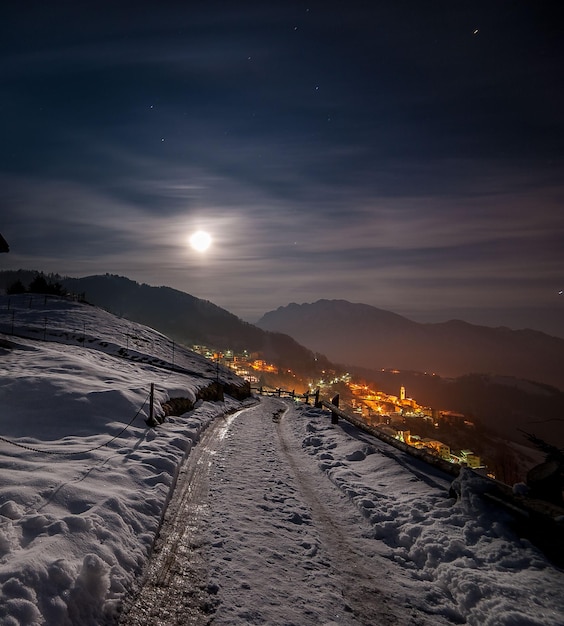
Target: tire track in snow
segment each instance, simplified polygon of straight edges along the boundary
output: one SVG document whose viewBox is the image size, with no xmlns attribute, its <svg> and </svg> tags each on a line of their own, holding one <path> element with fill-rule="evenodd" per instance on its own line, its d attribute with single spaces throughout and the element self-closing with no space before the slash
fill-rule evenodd
<svg viewBox="0 0 564 626">
<path fill-rule="evenodd" d="M 371 625 L 376 624 L 384 626 L 402 623 L 388 598 L 378 587 L 386 573 L 384 563 L 381 571 L 374 570 L 374 561 L 366 558 L 357 548 L 345 525 L 345 531 L 335 516 L 336 506 L 326 505 L 332 500 L 331 492 L 336 488 L 327 480 L 328 489 L 320 488 L 326 479 L 322 473 L 313 474 L 311 470 L 311 461 L 303 457 L 303 450 L 296 451 L 296 439 L 285 426 L 286 410 L 277 422 L 276 428 L 281 444 L 281 448 L 294 475 L 304 498 L 311 508 L 313 520 L 320 532 L 324 548 L 328 553 L 333 569 L 338 573 L 344 602 L 360 624 Z"/>
<path fill-rule="evenodd" d="M 215 468 L 210 485 L 210 565 L 211 583 L 217 591 L 218 606 L 212 622 L 217 626 L 254 624 L 316 626 L 355 626 L 359 623 L 343 600 L 338 577 L 323 547 L 318 528 L 312 519 L 310 507 L 301 494 L 298 483 L 283 451 L 274 422 L 287 405 L 275 398 L 262 398 L 260 404 L 246 411 L 234 425 L 214 461 Z"/>
<path fill-rule="evenodd" d="M 218 419 L 203 433 L 198 444 L 193 447 L 179 475 L 173 495 L 167 509 L 145 578 L 130 605 L 125 608 L 120 625 L 129 626 L 165 625 L 202 626 L 210 624 L 213 611 L 211 598 L 207 590 L 208 580 L 207 548 L 204 544 L 203 536 L 209 508 L 208 495 L 210 466 L 218 444 L 224 437 L 231 424 L 242 411 L 238 411 L 222 420 Z"/>
</svg>

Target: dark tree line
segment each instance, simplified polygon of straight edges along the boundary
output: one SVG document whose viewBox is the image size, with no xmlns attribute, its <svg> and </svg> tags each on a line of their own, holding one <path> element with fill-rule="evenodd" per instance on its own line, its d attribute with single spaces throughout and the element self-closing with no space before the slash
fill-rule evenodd
<svg viewBox="0 0 564 626">
<path fill-rule="evenodd" d="M 27 293 L 40 294 L 46 294 L 60 296 L 66 295 L 66 289 L 58 282 L 51 282 L 42 274 L 38 274 L 30 283 L 27 289 L 21 280 L 17 280 L 6 289 L 7 294 L 10 295 Z"/>
</svg>

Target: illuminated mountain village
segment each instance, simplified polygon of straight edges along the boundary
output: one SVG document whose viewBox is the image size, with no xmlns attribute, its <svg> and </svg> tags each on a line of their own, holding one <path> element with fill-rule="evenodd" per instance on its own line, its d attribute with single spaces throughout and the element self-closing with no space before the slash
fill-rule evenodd
<svg viewBox="0 0 564 626">
<path fill-rule="evenodd" d="M 492 477 L 507 472 L 507 454 L 500 459 L 499 445 L 494 445 L 484 433 L 481 426 L 460 413 L 419 405 L 415 399 L 408 397 L 406 388 L 398 381 L 398 395 L 391 395 L 354 381 L 349 373 L 321 370 L 316 380 L 304 380 L 288 369 L 282 370 L 274 364 L 267 362 L 256 353 L 235 353 L 231 350 L 219 351 L 197 344 L 191 348 L 219 365 L 227 366 L 250 383 L 252 388 L 258 392 L 274 394 L 286 389 L 302 402 L 305 394 L 313 395 L 318 389 L 321 396 L 328 399 L 339 393 L 341 409 L 370 425 L 377 427 L 387 434 L 413 447 L 424 448 L 429 452 L 449 462 L 465 465 Z M 394 371 L 400 381 L 401 372 Z M 483 462 L 484 457 L 488 460 L 488 466 Z M 516 468 L 512 468 L 512 473 L 517 474 Z"/>
</svg>

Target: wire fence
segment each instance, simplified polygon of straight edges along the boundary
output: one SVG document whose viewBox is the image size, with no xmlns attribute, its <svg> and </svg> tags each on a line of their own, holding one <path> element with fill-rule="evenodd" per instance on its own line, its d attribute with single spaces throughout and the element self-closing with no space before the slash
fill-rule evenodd
<svg viewBox="0 0 564 626">
<path fill-rule="evenodd" d="M 145 406 L 150 396 L 151 392 L 149 392 L 142 405 L 137 411 L 131 420 L 115 435 L 103 443 L 83 450 L 73 451 L 61 451 L 44 449 L 18 442 L 0 435 L 0 440 L 13 446 L 37 453 L 62 456 L 67 456 L 84 455 L 108 446 L 130 428 Z"/>
<path fill-rule="evenodd" d="M 177 353 L 175 342 L 157 333 L 153 336 L 143 337 L 137 332 L 124 331 L 120 334 L 113 329 L 111 336 L 100 332 L 100 327 L 94 327 L 96 317 L 83 319 L 81 324 L 76 323 L 69 327 L 65 322 L 69 320 L 57 310 L 47 309 L 48 305 L 67 302 L 62 297 L 27 294 L 13 299 L 7 297 L 4 307 L 0 307 L 0 332 L 7 336 L 36 341 L 49 341 L 69 345 L 76 345 L 103 352 L 109 355 L 134 362 L 141 362 L 163 370 L 164 376 L 160 378 L 161 384 L 174 374 L 194 374 L 199 373 L 176 365 L 174 360 Z M 133 416 L 118 433 L 103 443 L 84 449 L 75 451 L 46 449 L 38 446 L 19 442 L 7 437 L 0 435 L 0 440 L 15 447 L 37 453 L 60 456 L 72 456 L 83 455 L 107 447 L 130 428 L 153 396 L 153 385 L 151 389 Z"/>
<path fill-rule="evenodd" d="M 102 352 L 109 356 L 126 360 L 140 366 L 152 366 L 151 377 L 155 378 L 154 369 L 159 370 L 163 373 L 158 378 L 158 383 L 163 384 L 173 375 L 190 376 L 201 378 L 205 376 L 204 370 L 189 367 L 190 363 L 184 356 L 184 349 L 166 336 L 128 320 L 121 320 L 122 328 L 116 325 L 106 328 L 100 322 L 100 316 L 108 312 L 86 307 L 78 312 L 83 318 L 76 316 L 76 310 L 67 315 L 69 300 L 59 296 L 26 294 L 3 299 L 4 306 L 0 305 L 0 332 L 6 336 L 36 341 L 51 342 L 81 347 Z M 66 451 L 50 450 L 17 441 L 0 435 L 0 440 L 16 447 L 42 454 L 68 456 L 85 454 L 108 446 L 131 427 L 150 399 L 151 400 L 149 416 L 145 422 L 147 426 L 153 427 L 153 401 L 154 385 L 152 381 L 145 381 L 152 386 L 140 408 L 120 432 L 103 443 L 80 451 Z M 210 364 L 207 372 L 208 376 L 213 375 L 216 383 L 220 383 L 220 364 Z M 11 348 L 10 343 L 0 339 L 0 348 Z M 225 383 L 223 370 L 222 366 L 221 371 L 221 381 Z"/>
</svg>

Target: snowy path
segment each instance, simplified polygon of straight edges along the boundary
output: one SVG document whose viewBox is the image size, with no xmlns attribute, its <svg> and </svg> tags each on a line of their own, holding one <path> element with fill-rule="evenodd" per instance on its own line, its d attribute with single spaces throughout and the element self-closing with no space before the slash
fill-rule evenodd
<svg viewBox="0 0 564 626">
<path fill-rule="evenodd" d="M 339 527 L 350 528 L 351 521 L 334 520 L 329 512 L 343 509 L 342 497 L 331 492 L 333 502 L 322 503 L 326 493 L 317 490 L 312 474 L 325 483 L 324 476 L 311 465 L 305 468 L 306 457 L 301 461 L 289 450 L 300 443 L 287 441 L 291 434 L 284 426 L 285 403 L 270 399 L 249 410 L 235 422 L 226 439 L 226 444 L 219 456 L 211 485 L 212 531 L 211 548 L 212 578 L 217 584 L 219 605 L 214 620 L 216 624 L 251 623 L 274 624 L 337 624 L 374 623 L 377 615 L 381 624 L 397 623 L 379 599 L 375 581 L 380 572 L 375 568 L 371 589 L 375 596 L 362 598 L 367 605 L 364 609 L 359 597 L 363 579 L 369 578 L 367 561 L 358 554 Z M 353 593 L 355 568 L 359 579 L 359 589 Z"/>
<path fill-rule="evenodd" d="M 396 594 L 386 587 L 390 564 L 370 546 L 369 527 L 349 499 L 326 478 L 313 459 L 303 452 L 301 444 L 289 422 L 296 417 L 287 404 L 275 399 L 263 399 L 260 404 L 215 422 L 204 434 L 200 443 L 192 452 L 180 476 L 149 570 L 146 583 L 133 608 L 121 621 L 126 626 L 145 624 L 232 624 L 439 624 L 436 614 L 432 619 L 397 605 Z"/>
</svg>

